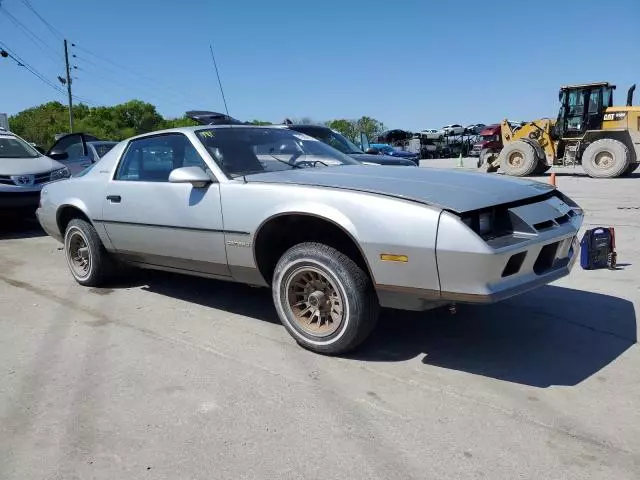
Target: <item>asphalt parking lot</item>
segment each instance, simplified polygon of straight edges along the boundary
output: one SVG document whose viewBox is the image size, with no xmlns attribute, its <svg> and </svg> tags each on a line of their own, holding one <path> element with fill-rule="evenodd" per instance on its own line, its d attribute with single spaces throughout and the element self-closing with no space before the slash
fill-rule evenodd
<svg viewBox="0 0 640 480">
<path fill-rule="evenodd" d="M 136 272 L 110 289 L 85 289 L 72 280 L 58 243 L 43 234 L 33 222 L 2 226 L 0 241 L 0 479 L 423 479 L 640 479 L 640 351 L 637 344 L 640 307 L 640 171 L 632 179 L 592 180 L 576 170 L 557 170 L 557 186 L 586 209 L 585 226 L 616 226 L 619 270 L 582 271 L 578 264 L 569 277 L 529 294 L 493 306 L 461 306 L 455 316 L 443 311 L 416 314 L 385 311 L 373 338 L 359 352 L 344 358 L 323 357 L 300 349 L 278 322 L 268 290 L 153 272 Z M 423 161 L 425 167 L 454 167 L 457 160 Z M 465 159 L 465 168 L 474 168 L 474 160 Z"/>
</svg>

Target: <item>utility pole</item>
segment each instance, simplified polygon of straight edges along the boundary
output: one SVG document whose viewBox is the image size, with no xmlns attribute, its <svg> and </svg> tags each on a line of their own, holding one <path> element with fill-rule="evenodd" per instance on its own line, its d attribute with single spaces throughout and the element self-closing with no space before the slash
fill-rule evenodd
<svg viewBox="0 0 640 480">
<path fill-rule="evenodd" d="M 68 51 L 67 41 L 65 38 L 64 42 L 64 46 L 66 69 L 66 81 L 68 97 L 69 121 L 70 129 L 70 133 L 73 133 L 74 127 L 74 117 L 73 119 L 71 84 L 72 82 L 70 74 L 70 69 Z"/>
</svg>

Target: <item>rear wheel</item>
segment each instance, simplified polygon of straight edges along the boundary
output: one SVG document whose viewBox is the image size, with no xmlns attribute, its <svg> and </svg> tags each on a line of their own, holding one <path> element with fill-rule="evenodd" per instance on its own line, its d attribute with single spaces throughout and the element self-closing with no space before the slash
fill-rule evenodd
<svg viewBox="0 0 640 480">
<path fill-rule="evenodd" d="M 551 166 L 546 163 L 546 159 L 542 158 L 538 158 L 538 163 L 534 172 L 534 174 L 539 175 L 541 175 L 547 172 L 551 167 Z"/>
<path fill-rule="evenodd" d="M 630 163 L 628 168 L 623 172 L 622 176 L 626 176 L 630 175 L 637 169 L 640 164 L 640 163 Z"/>
<path fill-rule="evenodd" d="M 274 303 L 281 321 L 293 338 L 303 347 L 320 353 L 331 354 L 343 354 L 357 347 L 372 331 L 377 321 L 379 305 L 369 276 L 351 259 L 335 249 L 326 245 L 317 243 L 303 243 L 290 248 L 279 260 L 273 276 L 272 289 Z"/>
<path fill-rule="evenodd" d="M 523 141 L 514 141 L 503 148 L 499 156 L 501 170 L 508 175 L 521 177 L 531 175 L 535 170 L 538 164 L 538 158 L 535 150 L 533 146 Z"/>
<path fill-rule="evenodd" d="M 582 156 L 582 165 L 584 170 L 590 177 L 597 178 L 614 178 L 623 175 L 630 167 L 631 162 L 629 148 L 623 143 L 614 139 L 600 139 L 590 144 L 585 150 Z"/>
<path fill-rule="evenodd" d="M 75 280 L 80 284 L 84 286 L 99 287 L 112 278 L 116 269 L 116 263 L 104 247 L 94 227 L 87 221 L 77 218 L 70 221 L 65 231 L 64 250 L 69 268 Z"/>
</svg>

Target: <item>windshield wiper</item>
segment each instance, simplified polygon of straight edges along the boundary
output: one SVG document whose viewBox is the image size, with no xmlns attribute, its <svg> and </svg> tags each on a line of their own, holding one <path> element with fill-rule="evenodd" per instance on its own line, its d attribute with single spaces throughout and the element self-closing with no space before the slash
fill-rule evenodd
<svg viewBox="0 0 640 480">
<path fill-rule="evenodd" d="M 273 155 L 274 154 L 269 153 L 270 156 L 274 159 L 279 162 L 287 165 L 292 167 L 293 168 L 304 168 L 299 165 L 290 163 L 290 162 L 280 159 Z"/>
</svg>

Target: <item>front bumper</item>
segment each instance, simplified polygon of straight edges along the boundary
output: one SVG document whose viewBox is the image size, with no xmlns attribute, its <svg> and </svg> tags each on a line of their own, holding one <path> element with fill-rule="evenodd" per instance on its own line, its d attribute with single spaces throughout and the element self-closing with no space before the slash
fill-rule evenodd
<svg viewBox="0 0 640 480">
<path fill-rule="evenodd" d="M 33 214 L 38 206 L 40 198 L 40 191 L 11 191 L 13 192 L 0 191 L 0 215 L 14 215 Z"/>
<path fill-rule="evenodd" d="M 439 227 L 437 255 L 442 300 L 475 303 L 493 303 L 525 292 L 552 282 L 569 274 L 579 254 L 578 233 L 583 221 L 583 212 L 578 208 L 567 205 L 561 198 L 555 196 L 528 204 L 514 206 L 506 209 L 516 228 L 510 233 L 488 240 L 482 239 L 467 227 L 461 227 L 459 219 L 452 214 L 443 213 Z"/>
<path fill-rule="evenodd" d="M 577 236 L 583 221 L 582 211 L 576 207 L 571 207 L 555 196 L 528 204 L 505 207 L 517 227 L 514 232 L 488 240 L 484 240 L 452 213 L 444 212 L 440 215 L 437 238 L 436 257 L 440 290 L 428 290 L 403 286 L 375 285 L 381 304 L 386 307 L 413 310 L 424 310 L 453 302 L 481 304 L 495 303 L 543 286 L 568 275 L 574 266 L 579 254 L 579 242 Z"/>
</svg>

